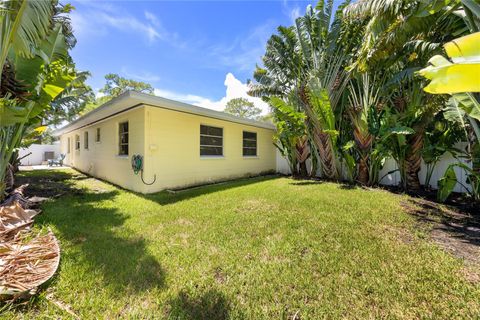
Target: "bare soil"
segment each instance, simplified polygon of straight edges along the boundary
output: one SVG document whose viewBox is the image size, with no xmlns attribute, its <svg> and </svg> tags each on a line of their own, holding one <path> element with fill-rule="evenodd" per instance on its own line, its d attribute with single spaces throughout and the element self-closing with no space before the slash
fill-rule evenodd
<svg viewBox="0 0 480 320">
<path fill-rule="evenodd" d="M 410 200 L 402 202 L 402 207 L 409 213 L 415 217 L 420 227 L 427 230 L 431 239 L 442 248 L 455 256 L 464 260 L 466 264 L 465 275 L 470 281 L 480 282 L 480 217 L 473 215 L 448 206 L 439 204 L 431 201 L 419 198 L 411 198 Z"/>
</svg>

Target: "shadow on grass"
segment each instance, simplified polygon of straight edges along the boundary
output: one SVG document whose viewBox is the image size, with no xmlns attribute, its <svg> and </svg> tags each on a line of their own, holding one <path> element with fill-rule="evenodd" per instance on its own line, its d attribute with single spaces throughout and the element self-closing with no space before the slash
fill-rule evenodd
<svg viewBox="0 0 480 320">
<path fill-rule="evenodd" d="M 16 174 L 15 181 L 16 186 L 27 184 L 29 184 L 25 191 L 25 196 L 29 197 L 33 196 L 46 197 L 48 198 L 60 196 L 64 194 L 77 194 L 82 193 L 80 189 L 75 187 L 72 180 L 78 180 L 89 179 L 85 175 L 74 172 L 75 171 L 68 172 L 56 170 L 33 170 L 31 171 L 22 171 Z"/>
<path fill-rule="evenodd" d="M 87 268 L 89 272 L 97 275 L 102 284 L 113 292 L 122 291 L 142 291 L 157 287 L 165 286 L 165 273 L 155 257 L 148 253 L 145 238 L 127 230 L 124 224 L 129 215 L 121 212 L 111 203 L 119 193 L 118 189 L 98 191 L 76 188 L 74 181 L 89 178 L 75 172 L 69 173 L 55 171 L 48 172 L 21 175 L 30 182 L 29 193 L 34 193 L 40 182 L 43 189 L 63 192 L 64 196 L 51 200 L 43 205 L 44 213 L 36 218 L 36 226 L 54 226 L 58 231 L 57 236 L 61 242 L 62 254 L 62 260 L 68 259 L 70 263 L 76 263 Z"/>
<path fill-rule="evenodd" d="M 301 186 L 318 185 L 320 185 L 324 183 L 323 181 L 315 180 L 305 180 L 297 181 L 299 180 L 294 180 L 288 184 L 291 184 L 289 185 Z"/>
<path fill-rule="evenodd" d="M 452 237 L 475 246 L 480 247 L 480 220 L 476 217 L 450 210 L 430 201 L 419 199 L 410 199 L 409 202 L 415 206 L 410 206 L 407 204 L 403 204 L 407 211 L 411 214 L 420 222 L 433 224 L 433 229 L 445 232 L 451 235 Z"/>
<path fill-rule="evenodd" d="M 194 319 L 219 320 L 228 319 L 231 308 L 230 303 L 226 298 L 223 293 L 212 289 L 207 291 L 199 296 L 191 296 L 187 293 L 183 291 L 174 299 L 170 301 L 170 307 L 169 318 L 192 320 Z"/>
<path fill-rule="evenodd" d="M 182 201 L 192 199 L 196 197 L 212 193 L 226 190 L 245 186 L 278 178 L 278 175 L 267 175 L 255 177 L 229 181 L 195 187 L 174 191 L 164 191 L 152 194 L 138 194 L 139 196 L 162 205 L 173 204 Z"/>
<path fill-rule="evenodd" d="M 321 185 L 327 182 L 336 183 L 339 187 L 340 189 L 347 190 L 352 190 L 357 189 L 360 187 L 358 185 L 352 184 L 339 182 L 323 180 L 298 180 L 294 179 L 289 183 L 290 185 L 299 186 Z"/>
</svg>

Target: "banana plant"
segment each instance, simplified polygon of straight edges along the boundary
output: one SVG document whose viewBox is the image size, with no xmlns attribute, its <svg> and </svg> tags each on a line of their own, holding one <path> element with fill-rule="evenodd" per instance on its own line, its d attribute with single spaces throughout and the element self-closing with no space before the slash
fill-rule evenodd
<svg viewBox="0 0 480 320">
<path fill-rule="evenodd" d="M 454 167 L 459 167 L 467 173 L 467 181 L 470 185 L 470 193 L 475 201 L 480 201 L 480 126 L 480 104 L 474 94 L 480 92 L 480 80 L 478 76 L 480 72 L 480 34 L 479 30 L 480 24 L 480 5 L 473 1 L 462 0 L 465 13 L 465 20 L 472 33 L 449 42 L 443 45 L 448 58 L 440 55 L 433 56 L 429 61 L 429 66 L 419 71 L 420 75 L 432 81 L 423 90 L 433 94 L 450 94 L 457 109 L 461 109 L 467 118 L 470 126 L 476 137 L 476 141 L 469 145 L 467 155 L 472 164 L 471 168 L 463 163 L 456 163 L 449 166 L 440 180 L 438 196 L 439 200 L 445 201 L 457 182 Z"/>
<path fill-rule="evenodd" d="M 74 70 L 69 62 L 66 42 L 61 25 L 57 24 L 35 50 L 35 57 L 17 55 L 13 49 L 7 58 L 14 66 L 16 78 L 20 80 L 29 93 L 28 98 L 21 99 L 8 96 L 2 98 L 1 118 L 0 123 L 0 146 L 1 150 L 0 159 L 0 199 L 4 196 L 5 186 L 4 180 L 6 169 L 15 150 L 19 147 L 22 138 L 31 123 L 43 115 L 44 111 L 49 107 L 49 103 L 58 96 L 74 77 Z"/>
<path fill-rule="evenodd" d="M 294 107 L 291 100 L 287 102 L 278 97 L 275 96 L 270 98 L 269 102 L 272 107 L 276 126 L 277 126 L 277 132 L 275 136 L 275 145 L 287 160 L 293 176 L 300 174 L 304 176 L 308 174 L 306 171 L 306 161 L 310 155 L 307 135 L 305 125 L 305 115 Z"/>
<path fill-rule="evenodd" d="M 454 163 L 448 166 L 445 172 L 443 177 L 439 181 L 439 189 L 437 195 L 437 199 L 442 202 L 446 201 L 449 196 L 453 191 L 457 183 L 460 183 L 464 189 L 468 192 L 474 201 L 480 201 L 480 174 L 470 167 L 463 163 L 459 162 L 458 163 Z M 470 186 L 469 188 L 459 182 L 459 178 L 458 180 L 454 168 L 457 167 L 463 170 L 467 173 L 467 182 Z"/>
</svg>

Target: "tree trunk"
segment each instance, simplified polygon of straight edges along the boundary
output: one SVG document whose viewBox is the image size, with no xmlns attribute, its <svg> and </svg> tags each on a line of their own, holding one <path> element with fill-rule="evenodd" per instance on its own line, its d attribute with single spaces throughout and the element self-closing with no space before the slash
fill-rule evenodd
<svg viewBox="0 0 480 320">
<path fill-rule="evenodd" d="M 332 142 L 328 133 L 323 132 L 321 127 L 316 118 L 315 114 L 312 109 L 310 103 L 305 87 L 302 87 L 299 92 L 300 98 L 304 105 L 307 117 L 309 122 L 312 126 L 313 136 L 313 142 L 318 150 L 321 166 L 323 177 L 328 179 L 337 180 L 338 178 L 338 173 L 336 165 L 336 160 L 332 144 Z"/>
<path fill-rule="evenodd" d="M 338 180 L 338 174 L 336 166 L 335 161 L 334 153 L 329 134 L 322 132 L 314 128 L 314 140 L 315 144 L 319 151 L 319 157 L 320 159 L 322 172 L 325 178 L 334 180 Z"/>
<path fill-rule="evenodd" d="M 410 150 L 406 158 L 406 185 L 408 189 L 413 190 L 419 190 L 421 187 L 420 181 L 418 176 L 421 166 L 421 151 L 423 147 L 423 141 L 424 143 L 423 135 L 423 131 L 419 131 L 414 134 L 409 140 L 410 146 Z"/>
<path fill-rule="evenodd" d="M 369 170 L 367 161 L 367 157 L 361 157 L 359 161 L 358 168 L 358 174 L 357 179 L 360 184 L 364 185 L 368 185 L 369 183 Z"/>
<path fill-rule="evenodd" d="M 308 177 L 308 172 L 306 162 L 300 162 L 299 165 L 299 175 L 302 177 Z"/>
<path fill-rule="evenodd" d="M 310 155 L 310 152 L 308 144 L 308 138 L 305 136 L 298 140 L 295 147 L 296 151 L 296 155 L 299 166 L 299 173 L 301 177 L 308 177 L 308 171 L 306 163 L 306 161 Z"/>
</svg>

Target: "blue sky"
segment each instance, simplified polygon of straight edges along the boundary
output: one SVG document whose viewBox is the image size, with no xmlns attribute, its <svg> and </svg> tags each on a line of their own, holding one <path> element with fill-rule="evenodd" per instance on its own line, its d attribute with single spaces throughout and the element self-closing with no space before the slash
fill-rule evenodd
<svg viewBox="0 0 480 320">
<path fill-rule="evenodd" d="M 103 86 L 105 73 L 117 73 L 126 77 L 151 83 L 156 89 L 157 95 L 219 110 L 223 109 L 224 105 L 229 99 L 246 95 L 245 81 L 251 78 L 256 63 L 260 63 L 266 41 L 279 25 L 291 25 L 295 17 L 303 13 L 308 4 L 315 4 L 316 1 L 104 1 L 83 1 L 71 1 L 76 10 L 71 14 L 74 31 L 78 42 L 72 53 L 78 69 L 91 71 L 92 77 L 88 83 L 96 90 Z M 266 106 L 258 100 L 250 99 L 266 111 Z"/>
</svg>

